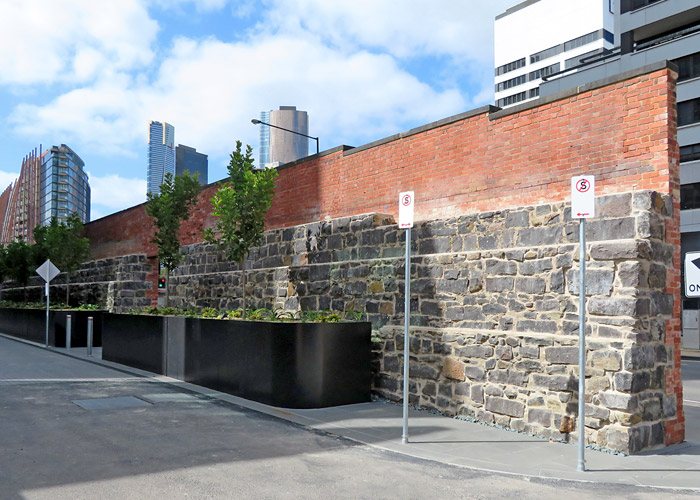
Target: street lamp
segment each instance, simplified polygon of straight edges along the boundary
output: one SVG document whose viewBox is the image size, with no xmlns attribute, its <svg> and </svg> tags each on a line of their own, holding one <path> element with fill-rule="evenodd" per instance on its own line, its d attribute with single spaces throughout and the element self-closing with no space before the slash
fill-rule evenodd
<svg viewBox="0 0 700 500">
<path fill-rule="evenodd" d="M 261 121 L 257 119 L 252 119 L 251 122 L 252 124 L 256 125 L 260 124 L 275 128 L 289 132 L 295 134 L 303 136 L 316 141 L 316 154 L 319 154 L 319 138 L 311 136 L 292 130 L 281 127 L 267 123 Z"/>
</svg>

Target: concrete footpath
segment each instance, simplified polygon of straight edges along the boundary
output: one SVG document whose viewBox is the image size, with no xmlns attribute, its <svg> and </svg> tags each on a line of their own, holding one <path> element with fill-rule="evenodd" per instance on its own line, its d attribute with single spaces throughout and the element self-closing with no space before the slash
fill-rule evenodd
<svg viewBox="0 0 700 500">
<path fill-rule="evenodd" d="M 411 410 L 409 416 L 409 443 L 402 444 L 402 406 L 380 401 L 325 409 L 305 410 L 275 408 L 176 380 L 101 360 L 101 349 L 94 349 L 94 357 L 87 358 L 85 349 L 49 349 L 52 364 L 71 364 L 67 371 L 73 379 L 79 380 L 96 365 L 117 369 L 124 377 L 141 377 L 226 402 L 385 450 L 452 465 L 525 477 L 665 488 L 700 490 L 700 443 L 687 442 L 660 451 L 634 456 L 625 456 L 586 449 L 586 472 L 577 471 L 577 445 L 556 443 L 523 434 L 438 415 L 425 411 Z M 40 366 L 18 358 L 17 363 L 26 365 L 26 376 L 41 380 Z M 0 337 L 2 343 L 9 342 Z M 11 382 L 0 380 L 0 384 Z M 45 355 L 42 363 L 47 363 Z"/>
</svg>

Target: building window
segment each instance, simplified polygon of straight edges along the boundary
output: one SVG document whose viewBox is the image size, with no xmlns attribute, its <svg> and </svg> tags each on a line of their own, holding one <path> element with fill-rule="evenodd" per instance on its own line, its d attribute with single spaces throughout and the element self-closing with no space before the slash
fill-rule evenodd
<svg viewBox="0 0 700 500">
<path fill-rule="evenodd" d="M 608 0 L 608 8 L 610 13 L 614 13 L 614 0 Z"/>
<path fill-rule="evenodd" d="M 680 205 L 682 210 L 696 209 L 700 208 L 700 183 L 693 183 L 691 184 L 684 184 L 680 186 L 681 201 Z"/>
<path fill-rule="evenodd" d="M 532 98 L 539 97 L 539 87 L 535 87 L 537 88 L 530 89 L 529 92 L 529 98 Z"/>
<path fill-rule="evenodd" d="M 621 12 L 622 14 L 645 7 L 662 0 L 621 0 Z"/>
<path fill-rule="evenodd" d="M 698 52 L 672 61 L 678 65 L 679 73 L 678 82 L 691 79 L 700 76 L 700 52 Z"/>
<path fill-rule="evenodd" d="M 680 162 L 688 162 L 693 161 L 700 160 L 700 143 L 696 144 L 690 145 L 680 147 Z"/>
<path fill-rule="evenodd" d="M 574 49 L 594 42 L 602 38 L 610 43 L 614 43 L 614 35 L 606 30 L 601 29 L 594 32 L 589 33 L 555 46 L 536 53 L 530 56 L 530 62 L 531 64 L 557 55 L 563 52 L 569 51 Z"/>
<path fill-rule="evenodd" d="M 525 66 L 526 62 L 525 58 L 520 59 L 501 66 L 496 69 L 496 76 L 498 76 L 520 68 Z"/>
<path fill-rule="evenodd" d="M 519 93 L 508 96 L 497 101 L 497 106 L 502 107 L 514 104 L 522 101 L 527 99 L 527 93 L 524 91 Z"/>
<path fill-rule="evenodd" d="M 700 122 L 700 98 L 696 98 L 688 101 L 679 102 L 677 106 L 678 114 L 678 126 L 681 126 Z"/>
<path fill-rule="evenodd" d="M 501 82 L 496 85 L 496 92 L 498 92 L 526 83 L 527 79 L 526 75 L 520 75 L 520 76 Z"/>
<path fill-rule="evenodd" d="M 533 71 L 529 73 L 529 81 L 537 80 L 550 75 L 559 71 L 560 69 L 560 62 L 552 65 Z"/>
</svg>

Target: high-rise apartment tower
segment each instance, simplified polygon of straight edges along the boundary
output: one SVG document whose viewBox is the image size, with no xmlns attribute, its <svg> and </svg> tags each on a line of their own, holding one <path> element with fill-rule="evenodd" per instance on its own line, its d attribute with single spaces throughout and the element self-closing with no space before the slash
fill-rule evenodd
<svg viewBox="0 0 700 500">
<path fill-rule="evenodd" d="M 275 167 L 308 156 L 308 138 L 285 130 L 260 124 L 260 142 L 259 167 Z M 279 110 L 274 110 L 267 112 L 262 112 L 260 120 L 265 123 L 302 134 L 308 135 L 309 126 L 308 114 L 304 111 L 298 111 L 295 106 L 280 106 Z"/>
<path fill-rule="evenodd" d="M 175 172 L 174 129 L 172 125 L 164 122 L 150 121 L 149 124 L 148 148 L 147 183 L 147 192 L 155 194 L 160 194 L 160 186 L 163 182 L 165 174 L 169 173 L 174 176 Z"/>
</svg>

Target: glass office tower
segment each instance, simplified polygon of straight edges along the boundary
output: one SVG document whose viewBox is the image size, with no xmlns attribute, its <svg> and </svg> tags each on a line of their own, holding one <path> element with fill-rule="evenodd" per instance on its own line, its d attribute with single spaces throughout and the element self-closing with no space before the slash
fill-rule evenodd
<svg viewBox="0 0 700 500">
<path fill-rule="evenodd" d="M 163 182 L 165 174 L 169 172 L 174 176 L 175 172 L 174 128 L 174 127 L 166 122 L 149 121 L 148 150 L 147 181 L 147 193 L 160 194 L 160 186 Z"/>
</svg>

